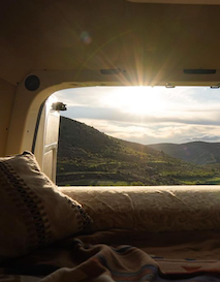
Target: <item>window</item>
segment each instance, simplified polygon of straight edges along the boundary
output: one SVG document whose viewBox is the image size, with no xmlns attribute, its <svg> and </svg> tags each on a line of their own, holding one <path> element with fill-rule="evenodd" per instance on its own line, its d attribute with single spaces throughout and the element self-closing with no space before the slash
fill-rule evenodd
<svg viewBox="0 0 220 282">
<path fill-rule="evenodd" d="M 67 104 L 67 111 L 62 113 L 60 129 L 57 170 L 57 185 L 68 185 L 104 186 L 115 185 L 119 186 L 126 185 L 147 185 L 220 184 L 220 105 L 219 90 L 206 87 L 178 87 L 174 88 L 156 87 L 90 87 L 92 88 L 69 89 L 54 93 L 60 100 Z"/>
</svg>

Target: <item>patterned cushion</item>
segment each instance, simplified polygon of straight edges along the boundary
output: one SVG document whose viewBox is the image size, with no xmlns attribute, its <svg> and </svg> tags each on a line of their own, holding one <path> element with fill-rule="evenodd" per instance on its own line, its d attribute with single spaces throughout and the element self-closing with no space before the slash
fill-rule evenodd
<svg viewBox="0 0 220 282">
<path fill-rule="evenodd" d="M 26 254 L 38 248 L 67 237 L 82 231 L 89 227 L 91 223 L 91 219 L 86 213 L 78 202 L 61 193 L 54 184 L 50 181 L 46 175 L 41 172 L 34 155 L 25 151 L 22 155 L 17 155 L 12 157 L 0 158 L 0 263 L 4 260 Z"/>
</svg>

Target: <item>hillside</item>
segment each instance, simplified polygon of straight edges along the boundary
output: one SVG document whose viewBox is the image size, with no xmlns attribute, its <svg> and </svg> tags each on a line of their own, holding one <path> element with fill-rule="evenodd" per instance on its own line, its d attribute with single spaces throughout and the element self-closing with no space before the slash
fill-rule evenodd
<svg viewBox="0 0 220 282">
<path fill-rule="evenodd" d="M 67 118 L 61 117 L 60 133 L 58 153 L 57 178 L 58 185 L 151 185 L 197 184 L 208 183 L 215 180 L 215 183 L 219 181 L 219 170 L 207 169 L 171 157 L 160 151 L 155 150 L 151 147 L 114 138 L 100 132 L 92 127 L 88 126 L 84 124 Z"/>
<path fill-rule="evenodd" d="M 220 163 L 220 143 L 195 142 L 190 142 L 192 143 L 180 144 L 181 145 L 173 144 L 162 144 L 150 145 L 149 147 L 156 150 L 161 151 L 175 158 L 178 158 L 183 160 L 189 162 L 199 165 L 213 164 Z"/>
</svg>

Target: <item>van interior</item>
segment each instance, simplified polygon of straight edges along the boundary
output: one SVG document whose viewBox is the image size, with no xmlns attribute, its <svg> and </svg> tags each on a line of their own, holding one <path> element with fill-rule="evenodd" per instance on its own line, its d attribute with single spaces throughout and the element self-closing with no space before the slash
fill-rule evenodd
<svg viewBox="0 0 220 282">
<path fill-rule="evenodd" d="M 220 0 L 82 0 L 78 1 L 62 0 L 33 1 L 21 0 L 2 0 L 0 4 L 0 139 L 0 281 L 83 281 L 109 282 L 114 281 L 220 281 L 220 201 L 220 189 L 218 185 L 207 185 L 125 186 L 121 187 L 93 186 L 56 186 L 57 157 L 60 129 L 60 115 L 69 106 L 55 96 L 61 90 L 97 87 L 161 87 L 169 89 L 181 87 L 205 87 L 218 92 L 220 85 L 220 41 L 219 37 L 220 23 Z"/>
</svg>

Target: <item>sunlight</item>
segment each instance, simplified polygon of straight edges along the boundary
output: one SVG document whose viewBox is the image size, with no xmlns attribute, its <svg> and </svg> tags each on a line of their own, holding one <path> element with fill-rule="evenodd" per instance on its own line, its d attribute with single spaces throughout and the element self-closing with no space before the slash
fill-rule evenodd
<svg viewBox="0 0 220 282">
<path fill-rule="evenodd" d="M 154 87 L 94 87 L 70 89 L 64 90 L 56 93 L 56 96 L 67 105 L 68 111 L 62 113 L 62 115 L 82 122 L 115 137 L 144 144 L 167 143 L 181 143 L 190 142 L 196 140 L 219 142 L 220 113 L 219 110 L 220 106 L 219 91 L 214 90 L 206 87 L 184 87 L 168 88 L 156 86 Z"/>
<path fill-rule="evenodd" d="M 121 110 L 122 112 L 129 113 L 137 115 L 144 115 L 149 114 L 153 115 L 156 114 L 160 114 L 164 109 L 166 101 L 163 99 L 162 94 L 159 87 L 155 88 L 151 87 L 122 87 L 114 89 L 116 90 L 112 91 L 113 92 L 106 95 L 101 100 L 104 106 L 117 108 Z"/>
</svg>

